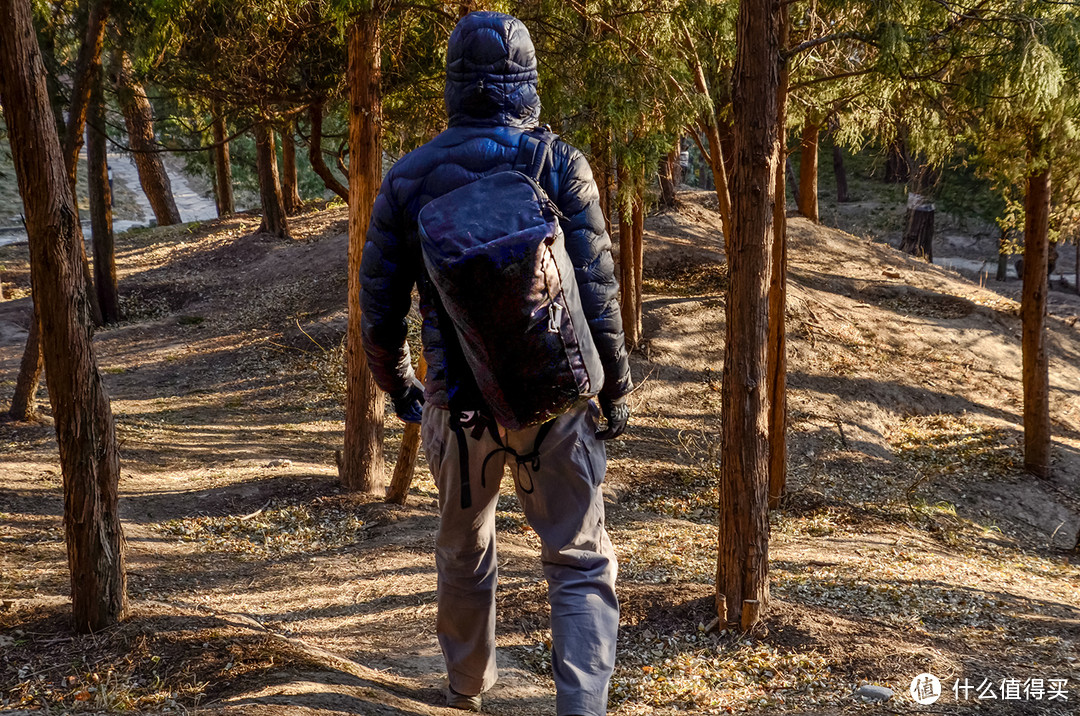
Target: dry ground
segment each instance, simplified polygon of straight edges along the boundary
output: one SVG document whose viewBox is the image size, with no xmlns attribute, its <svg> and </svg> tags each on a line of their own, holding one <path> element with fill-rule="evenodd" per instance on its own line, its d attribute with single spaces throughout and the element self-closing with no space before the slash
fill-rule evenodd
<svg viewBox="0 0 1080 716">
<path fill-rule="evenodd" d="M 704 193 L 684 192 L 682 209 L 647 221 L 645 341 L 634 357 L 633 430 L 609 448 L 608 515 L 619 558 L 623 625 L 610 708 L 620 714 L 757 710 L 802 714 L 926 712 L 906 696 L 911 677 L 928 670 L 940 676 L 947 692 L 931 713 L 1075 714 L 1080 697 L 1080 567 L 1075 546 L 1080 525 L 1080 334 L 1065 312 L 1050 319 L 1056 460 L 1054 480 L 1040 482 L 1021 474 L 1018 308 L 1009 297 L 866 240 L 791 218 L 790 383 L 790 495 L 772 520 L 772 603 L 764 628 L 751 635 L 706 633 L 715 567 L 717 446 L 726 272 L 717 243 L 719 221 Z M 296 241 L 284 243 L 256 233 L 257 216 L 120 236 L 117 249 L 128 320 L 97 335 L 99 361 L 113 398 L 123 461 L 122 489 L 132 614 L 122 626 L 88 638 L 67 632 L 61 486 L 50 426 L 0 424 L 0 710 L 63 713 L 335 714 L 340 713 L 437 714 L 443 670 L 434 634 L 434 486 L 421 463 L 407 508 L 343 494 L 336 486 L 333 452 L 341 442 L 340 378 L 345 274 L 345 210 L 314 209 L 295 221 Z M 547 610 L 535 536 L 519 516 L 509 482 L 500 505 L 500 683 L 484 702 L 490 714 L 553 713 Z M 955 701 L 951 684 L 966 678 L 975 686 L 1010 679 L 1067 679 L 1067 699 Z M 9 399 L 29 313 L 24 297 L 0 303 L 0 404 Z M 1 280 L 26 294 L 25 246 L 0 248 Z M 851 694 L 863 682 L 886 685 L 899 692 L 887 705 L 865 705 Z M 391 419 L 387 455 L 395 455 L 400 433 Z"/>
</svg>

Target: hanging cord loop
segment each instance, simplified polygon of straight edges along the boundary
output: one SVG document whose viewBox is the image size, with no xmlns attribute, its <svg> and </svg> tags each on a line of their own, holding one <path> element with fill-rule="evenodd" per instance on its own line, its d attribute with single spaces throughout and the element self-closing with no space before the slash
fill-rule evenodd
<svg viewBox="0 0 1080 716">
<path fill-rule="evenodd" d="M 469 462 L 466 429 L 474 440 L 479 440 L 486 429 L 490 432 L 498 447 L 488 453 L 483 460 L 480 475 L 482 487 L 486 487 L 486 476 L 488 465 L 496 455 L 507 454 L 513 456 L 517 464 L 515 471 L 515 483 L 526 494 L 531 494 L 535 488 L 532 473 L 539 472 L 541 465 L 541 445 L 553 427 L 555 419 L 549 420 L 540 427 L 535 438 L 533 448 L 529 453 L 521 454 L 503 442 L 494 419 L 478 411 L 452 411 L 450 423 L 458 442 L 459 466 L 461 481 L 461 508 L 466 509 L 472 506 L 471 490 L 469 479 Z M 528 478 L 527 485 L 521 481 L 522 467 Z"/>
</svg>

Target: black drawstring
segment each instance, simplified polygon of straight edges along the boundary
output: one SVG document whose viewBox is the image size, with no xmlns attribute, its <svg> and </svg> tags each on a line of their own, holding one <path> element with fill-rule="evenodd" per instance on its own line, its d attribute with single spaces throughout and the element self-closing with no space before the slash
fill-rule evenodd
<svg viewBox="0 0 1080 716">
<path fill-rule="evenodd" d="M 486 474 L 488 465 L 492 458 L 501 453 L 513 455 L 518 467 L 515 471 L 515 483 L 526 494 L 531 494 L 534 490 L 533 476 L 529 471 L 537 472 L 541 469 L 540 450 L 542 443 L 553 427 L 555 419 L 550 420 L 542 425 L 536 435 L 532 451 L 523 455 L 502 442 L 497 426 L 493 420 L 477 412 L 467 416 L 452 410 L 451 415 L 451 427 L 457 438 L 459 450 L 459 468 L 461 472 L 461 508 L 466 509 L 471 506 L 471 489 L 469 483 L 469 468 L 468 449 L 465 428 L 472 428 L 472 436 L 474 440 L 479 440 L 485 429 L 489 430 L 498 447 L 488 453 L 483 460 L 480 477 L 482 487 L 486 487 Z M 529 477 L 528 487 L 520 482 L 521 467 L 525 467 L 525 471 Z"/>
</svg>

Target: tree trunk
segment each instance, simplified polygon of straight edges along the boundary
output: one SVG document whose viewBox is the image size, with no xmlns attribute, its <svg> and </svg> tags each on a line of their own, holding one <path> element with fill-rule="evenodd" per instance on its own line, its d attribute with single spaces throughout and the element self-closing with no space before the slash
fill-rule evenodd
<svg viewBox="0 0 1080 716">
<path fill-rule="evenodd" d="M 83 241 L 59 140 L 46 93 L 45 74 L 27 0 L 0 0 L 0 91 L 19 188 L 24 200 L 34 296 L 41 318 L 42 342 L 64 485 L 64 521 L 72 591 L 74 629 L 97 632 L 121 619 L 127 603 L 123 537 L 117 508 L 119 464 L 115 427 L 106 390 L 97 368 L 92 341 L 88 302 L 77 245 Z"/>
<path fill-rule="evenodd" d="M 362 347 L 359 279 L 362 251 L 374 203 L 382 178 L 382 154 L 380 130 L 382 122 L 380 44 L 380 16 L 374 8 L 360 13 L 349 32 L 349 176 L 350 199 L 349 204 L 347 379 L 344 455 L 341 468 L 341 479 L 347 490 L 381 493 L 384 477 L 383 436 L 384 400 L 374 381 Z"/>
<path fill-rule="evenodd" d="M 769 312 L 770 247 L 774 239 L 774 208 L 781 133 L 778 124 L 777 94 L 780 68 L 781 0 L 741 0 L 738 12 L 735 67 L 733 77 L 733 103 L 736 144 L 732 199 L 732 235 L 729 242 L 730 279 L 725 309 L 727 322 L 723 385 L 717 593 L 725 598 L 727 620 L 740 622 L 745 600 L 756 600 L 763 610 L 768 603 L 768 486 L 769 480 L 767 355 Z"/>
<path fill-rule="evenodd" d="M 213 154 L 215 174 L 215 197 L 218 216 L 225 217 L 235 213 L 235 205 L 229 144 L 227 140 L 227 134 L 224 115 L 216 102 L 213 108 L 214 119 L 212 127 L 214 144 Z"/>
<path fill-rule="evenodd" d="M 707 128 L 707 135 L 709 146 L 709 154 L 707 158 L 709 163 L 714 187 L 717 197 L 722 229 L 725 235 L 725 244 L 732 231 L 732 216 L 731 199 L 728 176 L 723 156 L 723 149 L 716 125 L 711 123 Z"/>
<path fill-rule="evenodd" d="M 71 99 L 69 104 L 64 143 L 64 158 L 70 185 L 75 186 L 78 157 L 83 144 L 83 134 L 92 87 L 100 74 L 101 54 L 110 0 L 91 0 L 85 33 L 79 51 L 74 72 Z"/>
<path fill-rule="evenodd" d="M 636 273 L 634 263 L 634 250 L 631 188 L 629 186 L 629 171 L 621 156 L 618 160 L 617 175 L 619 186 L 619 257 L 620 279 L 620 304 L 622 321 L 626 344 L 629 350 L 633 350 L 638 343 L 636 293 Z"/>
<path fill-rule="evenodd" d="M 309 111 L 311 130 L 309 146 L 309 158 L 312 168 L 319 177 L 323 179 L 326 188 L 336 194 L 348 203 L 349 199 L 349 189 L 339 181 L 326 163 L 322 148 L 323 101 L 321 100 L 310 106 Z"/>
<path fill-rule="evenodd" d="M 716 120 L 718 131 L 719 144 L 722 150 L 721 154 L 725 167 L 732 167 L 734 163 L 735 149 L 735 141 L 734 130 L 731 120 L 723 121 L 717 113 Z"/>
<path fill-rule="evenodd" d="M 639 341 L 642 336 L 643 292 L 643 245 L 645 188 L 644 183 L 644 171 L 642 171 L 641 181 L 636 190 L 632 207 L 632 222 L 634 277 L 635 333 Z"/>
<path fill-rule="evenodd" d="M 170 182 L 159 152 L 154 130 L 152 109 L 144 89 L 135 79 L 131 60 L 124 51 L 117 51 L 115 74 L 117 95 L 125 120 L 130 144 L 142 187 L 154 213 L 158 226 L 171 225 L 181 223 L 181 218 L 175 203 Z"/>
<path fill-rule="evenodd" d="M 906 183 L 910 176 L 910 167 L 905 140 L 901 137 L 893 141 L 888 148 L 885 167 L 885 182 L 892 183 Z"/>
<path fill-rule="evenodd" d="M 849 201 L 848 187 L 845 166 L 841 147 L 834 140 L 832 144 L 832 156 L 838 203 L 845 203 Z"/>
<path fill-rule="evenodd" d="M 64 146 L 62 152 L 66 175 L 73 193 L 76 181 L 79 154 L 83 144 L 83 134 L 94 77 L 100 75 L 101 52 L 109 3 L 107 0 L 92 3 L 87 20 L 87 24 L 77 59 L 66 124 L 60 124 L 64 129 Z M 16 420 L 30 421 L 36 418 L 36 396 L 43 367 L 43 359 L 36 308 L 25 347 L 9 414 Z M 78 248 L 86 290 L 92 292 L 91 270 L 83 243 Z M 102 325 L 104 321 L 97 294 L 87 293 L 94 325 Z M 57 116 L 64 117 L 61 111 Z"/>
<path fill-rule="evenodd" d="M 106 136 L 104 130 L 106 119 L 101 67 L 99 62 L 93 80 L 87 130 L 88 185 L 94 261 L 94 284 L 103 322 L 107 324 L 119 322 L 121 315 L 118 292 L 112 217 L 112 199 L 108 176 Z"/>
<path fill-rule="evenodd" d="M 720 119 L 714 110 L 710 116 L 704 116 L 699 121 L 706 134 L 708 145 L 708 152 L 699 144 L 699 148 L 710 168 L 718 201 L 718 210 L 721 215 L 722 229 L 726 243 L 731 235 L 731 201 L 725 157 L 719 129 Z M 700 60 L 689 31 L 684 27 L 684 39 L 690 51 L 691 70 L 694 75 L 695 89 L 712 103 L 712 99 Z"/>
<path fill-rule="evenodd" d="M 294 121 L 288 121 L 280 130 L 282 145 L 282 166 L 281 189 L 285 211 L 287 215 L 292 216 L 298 213 L 302 206 L 302 200 L 298 191 L 298 181 L 295 148 Z"/>
<path fill-rule="evenodd" d="M 815 223 L 819 222 L 818 191 L 818 160 L 819 138 L 819 124 L 813 116 L 808 116 L 804 124 L 801 139 L 801 152 L 799 168 L 799 199 L 798 208 L 801 215 Z"/>
<path fill-rule="evenodd" d="M 899 249 L 907 253 L 924 258 L 929 262 L 933 262 L 932 246 L 933 242 L 935 210 L 933 204 L 924 204 L 908 212 L 907 229 Z"/>
<path fill-rule="evenodd" d="M 769 420 L 768 442 L 769 446 L 768 508 L 776 509 L 786 493 L 787 461 L 786 429 L 787 423 L 786 368 L 786 313 L 787 279 L 786 202 L 785 174 L 781 163 L 777 161 L 775 175 L 775 198 L 773 216 L 772 268 L 769 291 L 769 331 L 767 361 Z M 782 62 L 779 74 L 777 92 L 777 127 L 786 127 L 788 90 L 790 70 L 787 62 Z M 781 24 L 780 47 L 787 48 L 790 31 L 789 7 L 785 3 L 781 8 Z M 786 155 L 786 133 L 779 129 L 780 156 Z M 816 177 L 814 193 L 816 197 Z"/>
<path fill-rule="evenodd" d="M 74 196 L 79 154 L 83 144 L 83 136 L 92 85 L 101 71 L 101 52 L 109 4 L 108 0 L 100 0 L 91 4 L 83 39 L 78 54 L 74 76 L 72 92 L 68 108 L 68 116 L 63 135 L 63 155 L 69 183 Z M 93 322 L 97 327 L 104 323 L 97 296 L 93 289 L 92 273 L 85 246 L 81 244 L 78 248 Z"/>
<path fill-rule="evenodd" d="M 660 189 L 660 208 L 666 210 L 675 208 L 676 203 L 675 167 L 679 158 L 676 150 L 659 161 L 658 166 L 658 177 Z"/>
<path fill-rule="evenodd" d="M 1007 279 L 1008 269 L 1008 254 L 1007 250 L 1008 242 L 1008 229 L 1003 229 L 999 241 L 999 249 L 997 270 L 996 277 L 996 281 L 1003 282 Z"/>
<path fill-rule="evenodd" d="M 787 186 L 790 186 L 796 207 L 801 204 L 801 200 L 798 181 L 794 172 L 790 155 L 786 155 L 786 146 L 782 146 L 783 151 L 780 158 L 783 164 L 784 170 L 786 172 Z"/>
<path fill-rule="evenodd" d="M 37 416 L 36 403 L 36 396 L 44 366 L 41 345 L 40 324 L 35 296 L 31 317 L 31 323 L 20 366 L 9 414 L 13 420 L 26 422 L 36 420 Z"/>
<path fill-rule="evenodd" d="M 267 120 L 260 120 L 255 125 L 256 151 L 256 160 L 261 204 L 263 215 L 260 230 L 284 239 L 291 239 L 279 183 L 274 135 Z"/>
<path fill-rule="evenodd" d="M 611 202 L 612 174 L 611 139 L 609 130 L 598 130 L 598 134 L 603 138 L 598 140 L 593 151 L 595 164 L 594 172 L 599 194 L 600 206 L 604 216 L 606 230 L 610 236 L 612 229 L 612 209 Z"/>
<path fill-rule="evenodd" d="M 386 501 L 393 504 L 405 505 L 415 470 L 415 466 L 421 444 L 421 433 L 419 424 L 407 423 L 404 428 L 402 440 L 390 485 L 387 492 Z M 423 383 L 426 375 L 426 364 L 422 352 L 418 360 L 416 374 L 417 378 Z"/>
<path fill-rule="evenodd" d="M 39 47 L 47 72 L 46 83 L 58 135 L 66 138 L 66 119 L 64 110 L 67 105 L 68 96 L 60 81 L 56 47 L 56 33 L 54 28 L 38 28 Z"/>
<path fill-rule="evenodd" d="M 1049 246 L 1048 236 L 1051 183 L 1050 167 L 1040 142 L 1036 141 L 1031 153 L 1032 159 L 1042 164 L 1028 175 L 1026 182 L 1023 285 L 1021 302 L 1024 406 L 1025 470 L 1034 475 L 1045 478 L 1050 476 L 1051 444 L 1048 363 L 1045 329 L 1048 293 L 1048 268 Z"/>
</svg>

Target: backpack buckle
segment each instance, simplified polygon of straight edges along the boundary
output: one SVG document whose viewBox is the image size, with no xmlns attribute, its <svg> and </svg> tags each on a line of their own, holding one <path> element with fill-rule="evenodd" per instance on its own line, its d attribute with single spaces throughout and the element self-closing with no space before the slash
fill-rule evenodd
<svg viewBox="0 0 1080 716">
<path fill-rule="evenodd" d="M 556 334 L 561 333 L 561 320 L 564 308 L 556 302 L 552 302 L 549 306 L 548 313 L 549 313 L 548 332 Z"/>
</svg>

